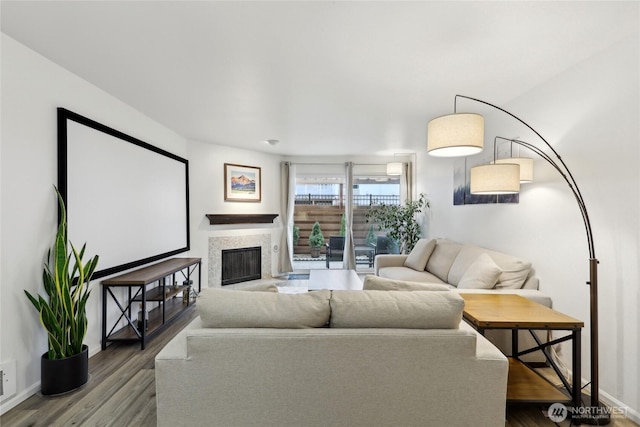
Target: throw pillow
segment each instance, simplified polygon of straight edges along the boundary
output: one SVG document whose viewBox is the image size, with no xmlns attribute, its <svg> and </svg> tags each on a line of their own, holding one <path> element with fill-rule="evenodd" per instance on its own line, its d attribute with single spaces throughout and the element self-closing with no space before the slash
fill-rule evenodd
<svg viewBox="0 0 640 427">
<path fill-rule="evenodd" d="M 531 272 L 531 263 L 524 261 L 513 262 L 510 268 L 503 268 L 503 272 L 500 277 L 498 282 L 496 285 L 496 289 L 521 289 Z"/>
<path fill-rule="evenodd" d="M 449 291 L 423 291 L 401 292 L 374 291 L 334 291 L 330 302 L 331 308 L 331 318 L 330 327 L 335 328 L 390 328 L 413 329 L 458 329 L 462 316 L 464 301 L 457 293 Z"/>
<path fill-rule="evenodd" d="M 432 253 L 436 245 L 436 241 L 433 239 L 429 240 L 425 239 L 419 239 L 415 246 L 407 257 L 404 263 L 404 266 L 411 268 L 417 271 L 424 271 L 427 264 L 428 260 Z"/>
<path fill-rule="evenodd" d="M 373 275 L 368 275 L 364 277 L 363 290 L 408 291 L 416 291 L 420 290 L 425 291 L 446 291 L 450 289 L 448 286 L 442 284 L 430 283 L 422 283 L 407 281 L 385 278 Z"/>
<path fill-rule="evenodd" d="M 460 289 L 492 289 L 495 285 L 503 272 L 496 264 L 488 254 L 482 252 L 478 257 L 469 267 L 465 272 L 457 286 Z"/>
<path fill-rule="evenodd" d="M 286 294 L 270 292 L 250 292 L 235 290 L 228 290 L 217 288 L 206 288 L 200 292 L 196 306 L 204 328 L 308 328 L 323 327 L 328 323 L 330 315 L 329 301 L 331 294 L 328 290 L 315 291 L 302 294 Z"/>
</svg>

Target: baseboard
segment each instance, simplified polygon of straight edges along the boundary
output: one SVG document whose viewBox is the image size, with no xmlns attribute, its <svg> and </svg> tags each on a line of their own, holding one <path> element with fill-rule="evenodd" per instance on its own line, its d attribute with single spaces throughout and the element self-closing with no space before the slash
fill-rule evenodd
<svg viewBox="0 0 640 427">
<path fill-rule="evenodd" d="M 40 380 L 34 384 L 21 392 L 15 395 L 0 402 L 0 415 L 3 415 L 12 409 L 32 396 L 40 391 L 41 385 Z M 101 345 L 94 345 L 89 347 L 89 358 L 102 351 L 101 350 Z"/>
<path fill-rule="evenodd" d="M 640 425 L 640 408 L 634 409 L 600 389 L 599 392 L 599 398 L 600 402 L 611 408 L 621 409 L 624 410 L 625 416 L 628 419 Z M 562 368 L 566 369 L 568 375 L 571 377 L 573 376 L 571 369 L 565 365 L 563 361 L 558 355 L 554 353 L 554 359 Z M 583 394 L 589 394 L 590 390 L 589 386 L 590 382 L 581 377 L 581 387 L 583 391 Z"/>
<path fill-rule="evenodd" d="M 37 382 L 28 388 L 17 394 L 11 398 L 6 399 L 8 400 L 0 402 L 0 415 L 3 415 L 38 392 L 40 389 L 40 382 Z"/>
<path fill-rule="evenodd" d="M 600 401 L 610 407 L 620 408 L 624 408 L 626 418 L 636 423 L 636 424 L 640 424 L 640 412 L 629 407 L 622 402 L 605 392 L 604 393 L 601 389 L 600 394 Z M 586 384 L 584 380 L 582 384 Z"/>
</svg>

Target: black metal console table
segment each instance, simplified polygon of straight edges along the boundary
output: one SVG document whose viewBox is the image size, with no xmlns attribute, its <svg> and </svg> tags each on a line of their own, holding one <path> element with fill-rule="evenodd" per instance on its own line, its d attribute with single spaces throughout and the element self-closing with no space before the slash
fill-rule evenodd
<svg viewBox="0 0 640 427">
<path fill-rule="evenodd" d="M 108 343 L 117 341 L 134 342 L 140 342 L 142 351 L 144 349 L 147 339 L 162 331 L 166 325 L 195 305 L 190 294 L 193 284 L 191 277 L 197 267 L 198 271 L 198 293 L 201 289 L 201 258 L 172 258 L 153 265 L 139 269 L 102 281 L 102 350 L 106 349 Z M 120 315 L 109 329 L 107 319 L 109 301 L 113 301 L 120 311 Z M 139 303 L 142 313 L 148 312 L 148 321 L 143 320 L 143 326 L 139 327 L 137 320 L 137 310 L 132 318 L 132 305 Z M 123 292 L 113 292 L 118 288 L 127 288 L 126 297 L 118 296 Z M 183 275 L 179 284 L 176 278 L 177 272 Z M 126 322 L 125 326 L 116 330 L 122 323 L 123 318 Z M 149 304 L 158 304 L 148 311 Z M 167 280 L 169 276 L 172 280 L 168 285 Z M 187 292 L 186 299 L 182 296 Z"/>
</svg>

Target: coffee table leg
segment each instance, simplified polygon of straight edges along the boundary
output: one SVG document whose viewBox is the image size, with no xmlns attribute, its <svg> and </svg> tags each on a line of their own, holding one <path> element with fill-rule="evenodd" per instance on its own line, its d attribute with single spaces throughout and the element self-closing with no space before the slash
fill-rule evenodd
<svg viewBox="0 0 640 427">
<path fill-rule="evenodd" d="M 519 329 L 515 328 L 511 330 L 512 334 L 512 352 L 511 356 L 517 359 L 518 357 L 518 330 Z"/>
</svg>

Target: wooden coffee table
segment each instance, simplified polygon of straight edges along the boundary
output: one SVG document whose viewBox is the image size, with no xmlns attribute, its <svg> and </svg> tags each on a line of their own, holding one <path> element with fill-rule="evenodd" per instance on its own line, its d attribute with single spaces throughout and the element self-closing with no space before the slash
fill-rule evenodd
<svg viewBox="0 0 640 427">
<path fill-rule="evenodd" d="M 308 290 L 319 290 L 323 289 L 334 290 L 363 290 L 363 283 L 354 270 L 346 270 L 340 269 L 328 270 L 322 269 L 324 270 L 310 270 L 310 277 L 308 283 Z"/>
<path fill-rule="evenodd" d="M 581 338 L 581 330 L 584 326 L 583 322 L 552 309 L 515 294 L 471 294 L 459 293 L 465 301 L 463 316 L 465 320 L 482 334 L 488 329 L 507 329 L 512 331 L 512 357 L 509 357 L 509 371 L 507 393 L 507 402 L 532 402 L 541 403 L 570 402 L 576 407 L 580 406 Z M 542 351 L 551 366 L 559 376 L 568 394 L 564 393 L 533 370 L 525 363 L 519 357 L 535 351 Z M 550 356 L 548 347 L 568 340 L 572 341 L 572 372 L 576 374 L 571 384 L 565 379 L 557 365 Z M 570 330 L 570 334 L 543 344 L 533 332 L 535 330 Z M 522 351 L 518 349 L 518 330 L 529 330 L 538 346 Z"/>
</svg>

